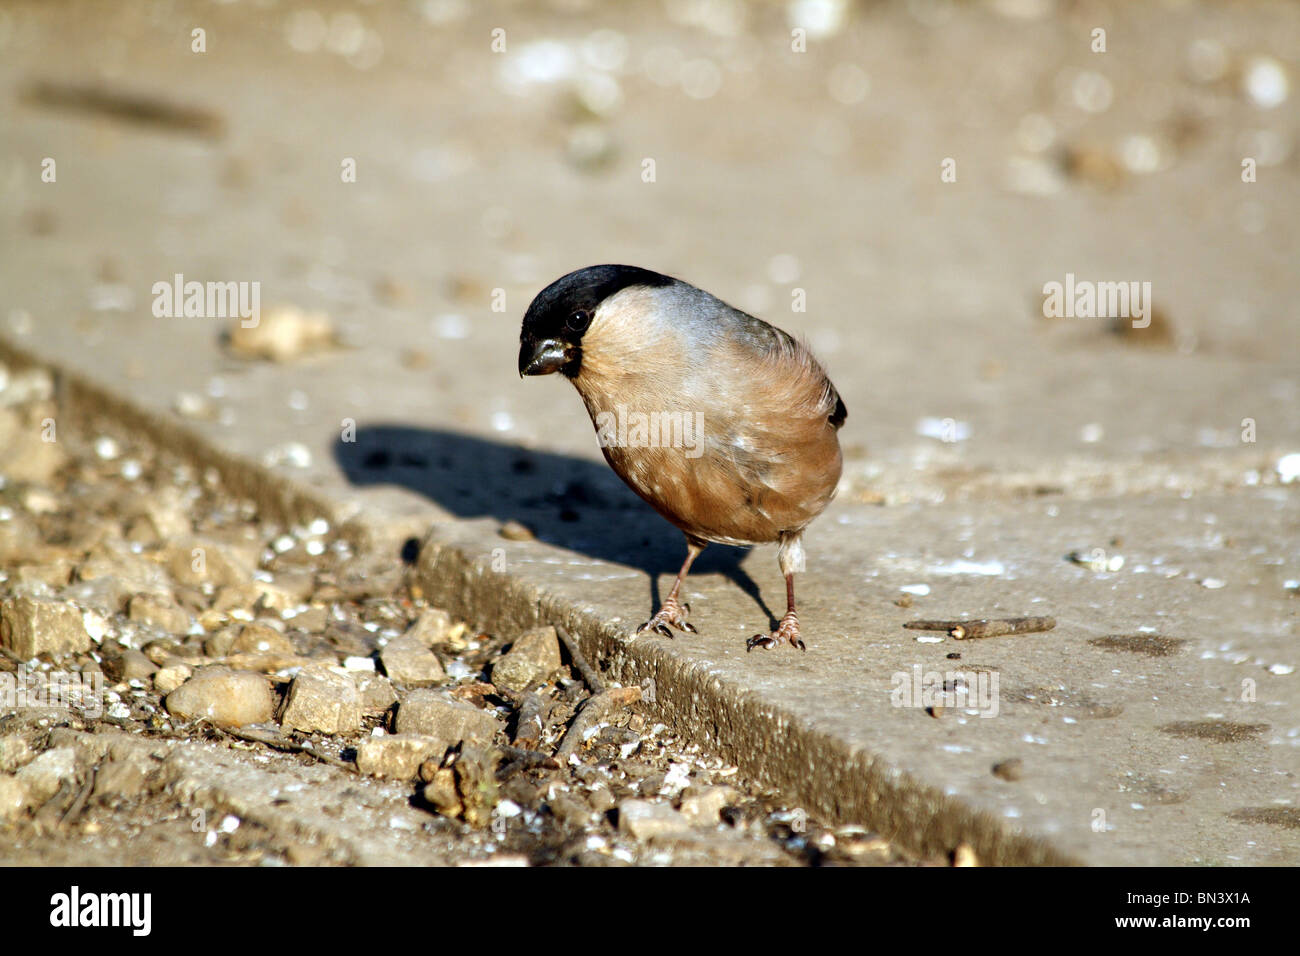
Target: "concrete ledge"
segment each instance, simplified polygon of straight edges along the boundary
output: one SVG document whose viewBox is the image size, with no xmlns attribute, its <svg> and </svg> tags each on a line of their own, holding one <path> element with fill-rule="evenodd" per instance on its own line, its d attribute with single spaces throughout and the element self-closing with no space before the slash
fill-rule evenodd
<svg viewBox="0 0 1300 956">
<path fill-rule="evenodd" d="M 950 798 L 832 734 L 822 732 L 759 694 L 713 675 L 707 665 L 674 653 L 653 640 L 629 640 L 625 630 L 520 578 L 492 571 L 490 558 L 471 558 L 495 533 L 495 524 L 475 521 L 459 527 L 437 526 L 425 540 L 419 563 L 419 581 L 430 601 L 490 630 L 517 631 L 548 623 L 560 623 L 572 632 L 590 659 L 626 686 L 653 680 L 656 713 L 676 731 L 719 753 L 757 779 L 788 794 L 789 799 L 834 821 L 863 824 L 920 854 L 942 854 L 962 843 L 970 844 L 982 863 L 996 865 L 1067 865 L 1079 862 L 1043 841 L 1015 832 L 1002 821 Z"/>
</svg>

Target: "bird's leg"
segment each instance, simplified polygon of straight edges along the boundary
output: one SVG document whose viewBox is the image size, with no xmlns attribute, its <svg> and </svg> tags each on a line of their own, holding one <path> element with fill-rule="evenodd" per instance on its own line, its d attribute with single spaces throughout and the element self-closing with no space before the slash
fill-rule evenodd
<svg viewBox="0 0 1300 956">
<path fill-rule="evenodd" d="M 686 620 L 686 616 L 690 611 L 689 605 L 678 601 L 678 595 L 683 581 L 696 557 L 701 553 L 705 545 L 688 537 L 687 541 L 688 553 L 668 596 L 657 613 L 648 621 L 639 626 L 636 633 L 649 629 L 667 637 L 673 637 L 669 625 L 685 632 L 697 633 L 697 629 Z"/>
<path fill-rule="evenodd" d="M 747 650 L 751 650 L 755 647 L 772 648 L 784 640 L 801 650 L 807 650 L 801 638 L 794 591 L 794 573 L 804 569 L 804 556 L 801 541 L 801 536 L 796 534 L 788 537 L 782 536 L 779 561 L 786 582 L 787 602 L 787 611 L 779 623 L 778 628 L 769 635 L 756 634 L 747 641 Z"/>
</svg>

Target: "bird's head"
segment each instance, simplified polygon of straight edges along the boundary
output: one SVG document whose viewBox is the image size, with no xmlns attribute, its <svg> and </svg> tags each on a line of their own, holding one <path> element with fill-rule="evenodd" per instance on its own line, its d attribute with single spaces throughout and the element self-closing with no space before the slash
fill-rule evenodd
<svg viewBox="0 0 1300 956">
<path fill-rule="evenodd" d="M 581 371 L 584 336 L 593 323 L 599 321 L 600 305 L 617 292 L 632 286 L 664 286 L 675 282 L 670 277 L 637 267 L 622 265 L 596 265 L 572 272 L 557 280 L 540 292 L 528 307 L 522 323 L 518 366 L 520 375 L 541 375 L 559 372 L 572 379 Z"/>
</svg>

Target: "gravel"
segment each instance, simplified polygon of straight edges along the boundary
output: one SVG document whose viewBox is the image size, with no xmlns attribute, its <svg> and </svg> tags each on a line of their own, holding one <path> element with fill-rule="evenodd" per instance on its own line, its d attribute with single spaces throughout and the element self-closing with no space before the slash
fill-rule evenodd
<svg viewBox="0 0 1300 956">
<path fill-rule="evenodd" d="M 320 519 L 290 528 L 261 519 L 256 509 L 184 463 L 118 434 L 77 435 L 64 429 L 39 468 L 7 474 L 0 491 L 0 679 L 31 691 L 20 707 L 0 709 L 0 819 L 8 822 L 0 864 L 328 864 L 514 860 L 541 865 L 912 863 L 878 836 L 835 833 L 651 719 L 633 689 L 618 689 L 560 759 L 555 752 L 592 694 L 580 674 L 564 664 L 555 630 L 549 626 L 517 634 L 486 634 L 413 595 L 395 555 L 358 551 Z M 9 402 L 0 387 L 0 426 L 58 414 L 47 394 Z M 69 675 L 81 682 L 76 692 L 53 693 Z M 199 818 L 209 821 L 201 839 L 193 839 Z"/>
<path fill-rule="evenodd" d="M 269 683 L 259 674 L 216 666 L 200 670 L 196 675 L 166 696 L 166 708 L 172 715 L 186 719 L 206 719 L 220 726 L 238 727 L 269 721 L 274 714 L 274 702 Z"/>
</svg>

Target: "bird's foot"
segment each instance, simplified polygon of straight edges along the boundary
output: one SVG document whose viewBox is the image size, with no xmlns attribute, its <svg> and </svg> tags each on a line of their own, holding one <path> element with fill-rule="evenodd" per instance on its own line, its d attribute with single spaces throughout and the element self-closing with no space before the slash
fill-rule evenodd
<svg viewBox="0 0 1300 956">
<path fill-rule="evenodd" d="M 777 629 L 769 635 L 757 634 L 746 641 L 747 651 L 759 647 L 770 649 L 775 647 L 784 640 L 801 650 L 806 650 L 806 646 L 800 637 L 800 630 L 797 616 L 794 611 L 789 611 L 781 620 Z"/>
<path fill-rule="evenodd" d="M 669 598 L 652 618 L 637 628 L 637 634 L 648 629 L 670 638 L 674 636 L 668 625 L 685 632 L 697 633 L 697 629 L 685 619 L 690 609 L 689 604 L 678 602 L 676 598 Z"/>
</svg>

